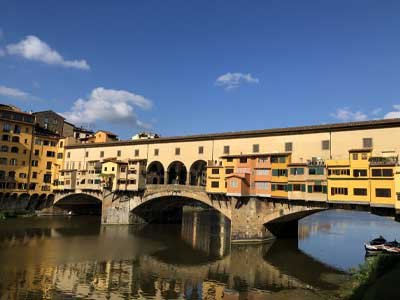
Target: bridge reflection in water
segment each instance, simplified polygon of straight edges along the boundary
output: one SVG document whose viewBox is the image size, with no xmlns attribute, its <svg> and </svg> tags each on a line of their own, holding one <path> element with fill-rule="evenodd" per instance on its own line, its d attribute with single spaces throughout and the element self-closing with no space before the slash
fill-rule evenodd
<svg viewBox="0 0 400 300">
<path fill-rule="evenodd" d="M 141 298 L 170 299 L 185 298 L 196 299 L 319 299 L 323 293 L 336 290 L 346 275 L 317 261 L 298 250 L 296 240 L 286 240 L 260 245 L 231 245 L 226 231 L 229 227 L 224 219 L 212 212 L 185 211 L 182 226 L 170 225 L 157 225 L 141 228 L 130 226 L 114 226 L 100 227 L 99 220 L 91 218 L 12 220 L 0 226 L 0 294 L 6 299 L 82 298 L 99 299 L 118 299 Z"/>
</svg>

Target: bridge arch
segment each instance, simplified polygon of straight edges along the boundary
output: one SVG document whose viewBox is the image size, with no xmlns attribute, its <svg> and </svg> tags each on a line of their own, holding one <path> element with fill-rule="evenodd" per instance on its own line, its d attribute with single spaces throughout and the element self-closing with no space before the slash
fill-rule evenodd
<svg viewBox="0 0 400 300">
<path fill-rule="evenodd" d="M 101 213 L 102 204 L 102 200 L 101 195 L 94 193 L 68 193 L 70 194 L 60 195 L 53 200 L 53 206 L 69 211 L 71 211 L 77 214 L 96 214 L 96 215 Z"/>
<path fill-rule="evenodd" d="M 178 184 L 185 185 L 187 180 L 187 169 L 183 162 L 179 161 L 173 161 L 168 167 L 167 171 L 168 173 L 168 184 Z"/>
<path fill-rule="evenodd" d="M 201 186 L 205 186 L 206 184 L 206 177 L 207 177 L 206 173 L 207 169 L 207 165 L 206 161 L 202 160 L 197 160 L 191 165 L 189 173 L 189 183 L 190 185 Z"/>
<path fill-rule="evenodd" d="M 132 214 L 140 216 L 147 221 L 149 221 L 147 217 L 143 215 L 150 212 L 152 213 L 165 211 L 174 208 L 181 208 L 184 206 L 198 205 L 206 208 L 213 209 L 224 215 L 227 219 L 231 220 L 231 213 L 230 202 L 225 200 L 211 200 L 209 197 L 201 187 L 167 185 L 153 186 L 147 191 L 142 198 L 135 198 L 131 200 L 130 209 Z"/>
<path fill-rule="evenodd" d="M 152 161 L 149 165 L 147 169 L 146 179 L 146 183 L 149 184 L 164 184 L 165 172 L 164 167 L 161 162 L 157 161 Z"/>
</svg>

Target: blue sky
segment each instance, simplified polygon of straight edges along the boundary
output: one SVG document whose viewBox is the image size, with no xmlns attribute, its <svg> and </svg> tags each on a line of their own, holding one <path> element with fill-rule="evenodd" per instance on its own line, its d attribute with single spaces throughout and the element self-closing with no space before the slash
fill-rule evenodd
<svg viewBox="0 0 400 300">
<path fill-rule="evenodd" d="M 337 0 L 333 1 L 283 1 L 279 0 L 247 1 L 117 1 L 36 1 L 0 0 L 0 102 L 14 104 L 26 110 L 52 110 L 62 113 L 74 122 L 112 130 L 125 139 L 143 128 L 150 128 L 164 136 L 315 124 L 400 116 L 400 1 Z"/>
</svg>

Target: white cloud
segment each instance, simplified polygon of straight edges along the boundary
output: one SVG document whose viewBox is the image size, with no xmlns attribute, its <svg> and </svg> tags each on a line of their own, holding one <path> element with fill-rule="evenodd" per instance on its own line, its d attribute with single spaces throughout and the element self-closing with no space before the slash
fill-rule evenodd
<svg viewBox="0 0 400 300">
<path fill-rule="evenodd" d="M 331 113 L 331 116 L 341 121 L 362 121 L 367 120 L 368 116 L 360 111 L 352 111 L 348 108 L 338 108 L 335 113 Z"/>
<path fill-rule="evenodd" d="M 384 115 L 385 120 L 386 119 L 395 118 L 400 118 L 400 106 L 398 103 L 397 105 L 393 105 L 393 109 L 395 110 L 389 112 Z"/>
<path fill-rule="evenodd" d="M 0 95 L 7 97 L 19 99 L 25 99 L 33 97 L 28 93 L 25 92 L 18 89 L 8 87 L 4 86 L 0 86 Z"/>
<path fill-rule="evenodd" d="M 246 83 L 259 83 L 259 79 L 254 77 L 249 73 L 250 74 L 246 74 L 235 72 L 237 73 L 232 73 L 228 72 L 228 73 L 222 75 L 217 78 L 215 82 L 215 85 L 224 87 L 225 89 L 230 90 L 239 87 L 241 84 Z"/>
<path fill-rule="evenodd" d="M 375 116 L 380 114 L 382 112 L 382 108 L 377 108 L 373 110 L 372 110 L 371 114 Z"/>
<path fill-rule="evenodd" d="M 137 127 L 147 127 L 148 125 L 137 118 L 135 108 L 148 109 L 152 107 L 152 102 L 144 97 L 128 91 L 120 90 L 106 89 L 102 87 L 93 89 L 87 100 L 80 98 L 74 102 L 71 111 L 62 113 L 63 116 L 69 121 L 76 124 L 89 123 L 94 123 L 97 121 L 103 121 L 117 123 L 132 124 Z"/>
<path fill-rule="evenodd" d="M 53 49 L 47 44 L 36 36 L 30 35 L 16 44 L 11 44 L 6 46 L 7 54 L 12 55 L 17 55 L 29 60 L 39 61 L 47 64 L 54 65 L 58 65 L 70 68 L 73 68 L 85 70 L 89 70 L 90 67 L 85 60 L 65 60 L 57 51 Z"/>
</svg>

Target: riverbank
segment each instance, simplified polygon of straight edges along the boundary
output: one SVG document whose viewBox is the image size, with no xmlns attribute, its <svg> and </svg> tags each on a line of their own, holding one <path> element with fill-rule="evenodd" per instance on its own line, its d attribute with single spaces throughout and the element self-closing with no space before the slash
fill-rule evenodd
<svg viewBox="0 0 400 300">
<path fill-rule="evenodd" d="M 340 294 L 342 299 L 353 300 L 363 300 L 396 299 L 398 298 L 400 291 L 399 281 L 400 275 L 400 255 L 389 255 L 384 254 L 373 257 L 370 257 L 353 273 L 352 278 L 343 288 Z"/>
</svg>

